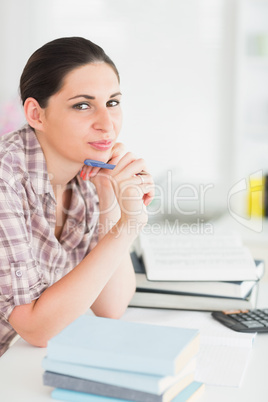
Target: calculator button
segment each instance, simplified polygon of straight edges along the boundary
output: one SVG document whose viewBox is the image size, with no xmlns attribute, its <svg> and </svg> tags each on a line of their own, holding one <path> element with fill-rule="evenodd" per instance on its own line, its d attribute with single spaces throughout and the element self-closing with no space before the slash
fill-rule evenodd
<svg viewBox="0 0 268 402">
<path fill-rule="evenodd" d="M 231 314 L 227 317 L 230 317 L 235 320 L 238 320 L 239 322 L 240 319 L 238 314 Z"/>
<path fill-rule="evenodd" d="M 260 320 L 259 322 L 265 326 L 266 327 L 268 327 L 268 321 L 266 320 Z"/>
<path fill-rule="evenodd" d="M 250 315 L 244 315 L 242 314 L 240 315 L 243 320 L 246 321 L 251 321 L 255 319 L 255 318 L 248 316 Z"/>
<path fill-rule="evenodd" d="M 244 321 L 244 317 L 243 319 L 240 315 L 235 316 L 237 317 L 233 317 L 236 321 L 240 322 Z"/>
<path fill-rule="evenodd" d="M 244 321 L 240 323 L 244 325 L 248 328 L 255 328 L 264 327 L 264 325 L 257 321 L 253 321 L 254 320 L 250 321 Z"/>
<path fill-rule="evenodd" d="M 246 328 L 243 324 L 242 326 L 242 323 L 236 323 L 236 325 L 231 327 L 230 328 L 236 331 L 247 331 L 250 329 Z"/>
</svg>

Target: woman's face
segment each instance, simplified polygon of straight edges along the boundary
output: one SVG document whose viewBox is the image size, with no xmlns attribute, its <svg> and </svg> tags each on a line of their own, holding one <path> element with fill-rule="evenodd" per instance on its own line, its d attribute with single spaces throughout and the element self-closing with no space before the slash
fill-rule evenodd
<svg viewBox="0 0 268 402">
<path fill-rule="evenodd" d="M 105 63 L 91 63 L 73 70 L 65 77 L 63 86 L 58 92 L 49 98 L 48 106 L 43 111 L 43 129 L 41 134 L 43 143 L 51 153 L 70 162 L 76 162 L 81 165 L 86 158 L 88 158 L 105 162 L 109 160 L 112 148 L 115 143 L 121 128 L 122 120 L 122 115 L 120 103 L 121 96 L 119 84 L 117 76 L 111 67 Z"/>
</svg>

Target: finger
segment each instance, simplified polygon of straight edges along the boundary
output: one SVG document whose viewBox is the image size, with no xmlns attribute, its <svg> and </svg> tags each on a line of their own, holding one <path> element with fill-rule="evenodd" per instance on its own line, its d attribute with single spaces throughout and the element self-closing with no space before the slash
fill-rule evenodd
<svg viewBox="0 0 268 402">
<path fill-rule="evenodd" d="M 116 174 L 126 168 L 126 166 L 127 166 L 134 161 L 138 159 L 137 158 L 133 153 L 129 152 L 127 152 L 118 162 L 116 166 L 113 171 L 114 174 Z"/>
<path fill-rule="evenodd" d="M 137 184 L 153 184 L 154 182 L 153 178 L 152 177 L 148 172 L 142 171 L 134 176 Z"/>
<path fill-rule="evenodd" d="M 146 194 L 149 198 L 153 199 L 155 195 L 155 187 L 153 179 L 151 175 L 149 174 L 145 174 L 143 175 L 137 175 L 136 174 L 135 179 L 137 183 L 141 188 L 144 194 Z"/>
<path fill-rule="evenodd" d="M 143 199 L 144 205 L 147 206 L 151 203 L 154 198 L 155 194 L 155 186 L 151 175 L 145 175 L 141 175 L 137 176 L 144 183 L 140 184 L 140 186 L 144 194 Z"/>
<path fill-rule="evenodd" d="M 135 181 L 136 183 L 142 191 L 144 195 L 146 195 L 145 199 L 153 199 L 155 194 L 155 187 L 153 179 L 151 175 L 149 174 L 145 174 L 147 175 L 136 175 L 135 177 Z"/>
<path fill-rule="evenodd" d="M 113 177 L 111 177 L 111 181 L 116 192 L 117 192 L 119 188 L 118 186 L 121 182 L 121 186 L 125 189 L 128 187 L 132 188 L 132 189 L 136 187 L 138 192 L 140 193 L 141 197 L 144 197 L 144 194 L 146 194 L 148 199 L 153 199 L 155 194 L 155 187 L 153 179 L 151 175 L 150 174 L 127 176 L 126 178 L 122 178 L 123 174 L 126 171 L 122 171 L 124 172 Z"/>
<path fill-rule="evenodd" d="M 138 186 L 140 187 L 140 188 L 146 198 L 154 198 L 155 193 L 154 186 L 153 184 L 143 184 Z"/>
<path fill-rule="evenodd" d="M 91 171 L 89 172 L 88 177 L 90 179 L 96 176 L 98 172 L 99 172 L 101 168 L 97 167 L 93 167 Z"/>
<path fill-rule="evenodd" d="M 119 162 L 114 170 L 114 174 L 118 174 L 123 179 L 127 177 L 129 177 L 137 175 L 143 171 L 144 171 L 144 173 L 149 169 L 147 169 L 145 161 L 142 159 L 134 159 L 133 153 L 127 157 L 123 157 Z"/>
<path fill-rule="evenodd" d="M 145 194 L 143 198 L 144 204 L 146 206 L 147 206 L 152 202 L 154 197 L 151 197 L 147 195 L 149 194 Z"/>
<path fill-rule="evenodd" d="M 113 148 L 111 156 L 108 162 L 109 163 L 114 164 L 116 165 L 123 156 L 125 153 L 125 148 L 123 144 L 121 143 L 116 143 Z"/>
<path fill-rule="evenodd" d="M 80 173 L 80 177 L 84 180 L 88 180 L 88 176 L 92 169 L 92 167 L 90 166 L 84 165 L 82 168 L 82 169 Z"/>
</svg>

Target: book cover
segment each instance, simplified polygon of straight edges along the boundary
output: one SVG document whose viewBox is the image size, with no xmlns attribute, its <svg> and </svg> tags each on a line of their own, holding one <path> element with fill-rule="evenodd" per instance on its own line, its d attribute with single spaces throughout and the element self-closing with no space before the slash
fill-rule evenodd
<svg viewBox="0 0 268 402">
<path fill-rule="evenodd" d="M 96 395 L 75 391 L 68 390 L 64 389 L 57 388 L 52 391 L 51 396 L 53 399 L 62 400 L 68 402 L 88 402 L 86 401 L 95 402 L 127 402 L 130 400 L 102 396 Z M 193 402 L 200 397 L 204 390 L 204 384 L 194 381 L 187 387 L 178 394 L 172 401 L 175 402 L 184 402 L 189 401 Z"/>
<path fill-rule="evenodd" d="M 91 366 L 143 373 L 147 373 L 161 375 L 174 375 L 178 373 L 198 351 L 199 345 L 199 331 L 194 329 L 179 328 L 138 323 L 86 315 L 82 315 L 57 335 L 48 341 L 47 356 L 52 359 Z"/>
<path fill-rule="evenodd" d="M 56 373 L 63 374 L 75 377 L 113 385 L 117 386 L 159 395 L 174 384 L 179 382 L 184 381 L 185 377 L 191 377 L 196 368 L 196 358 L 191 359 L 189 363 L 175 376 L 160 376 L 145 374 L 134 373 L 125 371 L 113 370 L 92 367 L 53 360 L 45 357 L 42 362 L 42 366 L 45 370 Z"/>
<path fill-rule="evenodd" d="M 256 266 L 249 250 L 241 244 L 239 236 L 231 235 L 226 236 L 208 235 L 188 235 L 166 234 L 164 235 L 144 234 L 140 236 L 142 256 L 148 280 L 157 281 L 240 281 L 251 280 L 255 281 L 261 278 L 264 272 L 264 267 L 261 265 Z"/>
<path fill-rule="evenodd" d="M 43 385 L 81 392 L 108 397 L 123 399 L 126 399 L 130 401 L 141 402 L 168 402 L 174 399 L 174 397 L 193 381 L 194 373 L 185 377 L 184 379 L 174 384 L 163 393 L 159 395 L 135 390 L 129 388 L 125 388 L 99 382 L 96 382 L 79 378 L 46 371 L 43 376 Z"/>
<path fill-rule="evenodd" d="M 158 308 L 169 309 L 193 310 L 198 311 L 217 311 L 233 309 L 252 309 L 256 308 L 258 288 L 258 281 L 246 299 L 233 298 L 229 298 L 210 296 L 200 296 L 194 295 L 176 294 L 166 291 L 161 291 L 149 289 L 150 290 L 141 290 L 137 289 L 129 304 L 130 307 Z"/>
<path fill-rule="evenodd" d="M 256 283 L 256 281 L 187 281 L 152 281 L 147 279 L 147 278 L 143 261 L 141 257 L 139 258 L 135 252 L 131 252 L 131 256 L 136 278 L 136 286 L 138 291 L 146 291 L 152 289 L 166 292 L 167 291 L 175 293 L 179 293 L 197 295 L 216 296 L 238 298 L 246 298 Z M 264 261 L 255 261 L 256 267 L 260 264 L 264 265 Z"/>
</svg>

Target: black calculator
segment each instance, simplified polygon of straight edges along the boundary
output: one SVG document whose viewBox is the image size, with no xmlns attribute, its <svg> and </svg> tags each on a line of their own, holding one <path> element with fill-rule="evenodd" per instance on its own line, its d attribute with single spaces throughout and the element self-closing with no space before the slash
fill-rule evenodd
<svg viewBox="0 0 268 402">
<path fill-rule="evenodd" d="M 255 332 L 262 333 L 268 332 L 268 308 L 263 309 L 247 310 L 231 310 L 233 311 L 212 312 L 212 316 L 224 325 L 235 331 L 251 333 Z"/>
</svg>

